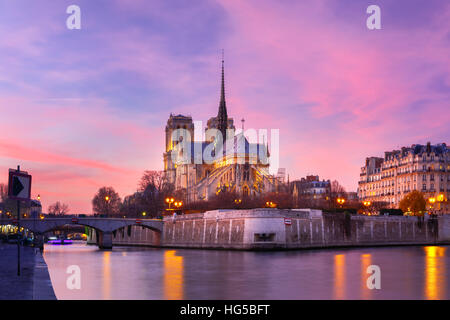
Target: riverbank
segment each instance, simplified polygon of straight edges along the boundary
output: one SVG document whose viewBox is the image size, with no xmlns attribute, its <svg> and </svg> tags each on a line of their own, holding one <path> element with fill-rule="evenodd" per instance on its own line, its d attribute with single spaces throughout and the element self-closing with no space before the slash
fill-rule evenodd
<svg viewBox="0 0 450 320">
<path fill-rule="evenodd" d="M 142 225 L 130 225 L 113 231 L 111 236 L 113 245 L 122 246 L 143 246 L 173 248 L 186 248 L 240 250 L 287 250 L 321 248 L 363 247 L 401 245 L 441 245 L 450 244 L 450 215 L 424 219 L 408 216 L 368 216 L 334 213 L 325 213 L 320 210 L 304 209 L 283 210 L 262 208 L 247 210 L 218 210 L 202 213 L 167 217 L 163 219 L 164 224 L 162 232 Z M 97 232 L 90 232 L 88 236 L 88 244 L 98 244 Z"/>
<path fill-rule="evenodd" d="M 35 253 L 35 249 L 30 247 L 21 247 L 21 275 L 17 277 L 17 246 L 10 244 L 0 244 L 0 264 L 1 268 L 0 275 L 0 300 L 55 300 L 56 298 L 51 282 L 47 266 L 40 252 Z"/>
</svg>

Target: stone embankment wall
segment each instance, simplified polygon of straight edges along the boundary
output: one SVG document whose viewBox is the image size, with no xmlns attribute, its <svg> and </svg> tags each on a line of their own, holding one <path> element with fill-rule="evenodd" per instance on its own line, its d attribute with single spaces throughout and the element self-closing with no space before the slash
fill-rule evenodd
<svg viewBox="0 0 450 320">
<path fill-rule="evenodd" d="M 319 210 L 295 210 L 256 209 L 252 210 L 217 210 L 198 215 L 177 217 L 176 219 L 166 218 L 164 228 L 162 245 L 174 247 L 215 248 L 242 249 L 284 249 L 349 246 L 400 245 L 450 243 L 450 217 L 441 217 L 437 219 L 428 219 L 423 221 L 416 217 L 388 216 L 356 216 L 341 214 L 331 214 L 323 213 Z"/>
<path fill-rule="evenodd" d="M 112 233 L 112 238 L 113 246 L 161 246 L 161 233 L 145 227 L 135 225 L 137 226 L 130 226 L 122 228 L 117 230 Z M 95 230 L 91 229 L 89 231 L 87 244 L 96 245 L 97 241 L 98 234 Z"/>
<path fill-rule="evenodd" d="M 331 214 L 323 213 L 319 210 L 302 209 L 294 210 L 261 209 L 251 210 L 219 210 L 196 214 L 164 218 L 164 230 L 162 234 L 139 226 L 135 226 L 117 230 L 113 236 L 113 245 L 137 245 L 194 248 L 251 249 L 276 249 L 321 248 L 343 246 L 409 245 L 418 244 L 450 244 L 450 216 L 421 220 L 417 217 L 387 216 L 358 216 L 341 214 Z"/>
</svg>

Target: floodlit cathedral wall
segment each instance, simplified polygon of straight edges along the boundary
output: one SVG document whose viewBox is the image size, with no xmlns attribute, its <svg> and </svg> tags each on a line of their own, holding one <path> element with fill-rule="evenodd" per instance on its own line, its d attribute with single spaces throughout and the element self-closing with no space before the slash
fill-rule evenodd
<svg viewBox="0 0 450 320">
<path fill-rule="evenodd" d="M 249 143 L 244 134 L 234 135 L 235 129 L 233 119 L 228 118 L 225 99 L 224 72 L 222 63 L 222 87 L 218 115 L 208 120 L 206 129 L 215 129 L 227 136 L 223 149 L 219 147 L 214 149 L 215 160 L 206 162 L 203 156 L 214 139 L 205 139 L 208 141 L 194 141 L 194 126 L 192 117 L 181 115 L 170 115 L 165 130 L 165 139 L 166 149 L 163 156 L 165 173 L 169 181 L 174 184 L 176 190 L 183 190 L 186 195 L 185 201 L 189 202 L 201 200 L 207 200 L 212 196 L 226 190 L 249 196 L 275 191 L 279 181 L 269 173 L 269 153 L 265 144 L 255 143 Z M 187 150 L 180 147 L 185 138 L 179 134 L 178 129 L 186 129 L 192 140 L 187 144 Z"/>
</svg>

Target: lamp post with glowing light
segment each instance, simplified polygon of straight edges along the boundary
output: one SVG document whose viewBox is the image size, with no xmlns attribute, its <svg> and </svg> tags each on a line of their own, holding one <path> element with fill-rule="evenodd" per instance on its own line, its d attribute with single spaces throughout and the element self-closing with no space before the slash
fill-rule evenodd
<svg viewBox="0 0 450 320">
<path fill-rule="evenodd" d="M 174 205 L 176 208 L 180 208 L 183 204 L 183 202 L 181 201 L 177 201 L 179 202 L 175 202 Z"/>
<path fill-rule="evenodd" d="M 336 202 L 337 200 L 337 202 L 340 206 L 341 209 L 346 201 L 344 198 L 338 197 L 340 198 L 337 198 Z"/>
<path fill-rule="evenodd" d="M 174 201 L 174 205 L 179 211 L 180 209 L 183 205 L 183 202 L 181 201 L 176 201 L 175 203 Z"/>
<path fill-rule="evenodd" d="M 436 201 L 436 198 L 435 197 L 432 197 L 428 198 L 428 201 L 430 205 L 429 208 L 429 213 L 430 215 L 434 214 L 433 209 L 434 211 L 434 205 Z"/>
<path fill-rule="evenodd" d="M 171 210 L 171 204 L 174 203 L 175 199 L 173 197 L 169 197 L 165 199 L 165 200 L 168 205 L 168 210 Z"/>
<path fill-rule="evenodd" d="M 443 193 L 439 194 L 436 198 L 437 203 L 438 201 L 438 211 L 440 215 L 441 213 L 441 203 L 445 202 L 446 200 L 446 199 Z"/>
<path fill-rule="evenodd" d="M 271 208 L 276 208 L 277 206 L 277 204 L 271 201 L 267 201 L 266 203 L 266 207 Z"/>
<path fill-rule="evenodd" d="M 106 204 L 106 215 L 108 218 L 109 214 L 109 204 L 110 198 L 107 194 L 107 196 L 105 196 L 105 199 L 104 197 Z"/>
<path fill-rule="evenodd" d="M 370 216 L 370 209 L 369 209 L 372 203 L 370 202 L 372 201 L 363 201 L 363 205 L 364 205 L 366 209 Z"/>
</svg>

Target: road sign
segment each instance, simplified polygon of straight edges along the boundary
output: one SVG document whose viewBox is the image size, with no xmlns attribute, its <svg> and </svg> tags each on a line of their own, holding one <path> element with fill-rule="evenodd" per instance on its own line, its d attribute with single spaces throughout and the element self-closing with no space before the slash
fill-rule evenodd
<svg viewBox="0 0 450 320">
<path fill-rule="evenodd" d="M 8 194 L 9 198 L 17 200 L 29 200 L 31 195 L 31 175 L 29 175 L 25 172 L 11 169 L 9 171 L 9 185 Z"/>
<path fill-rule="evenodd" d="M 285 225 L 291 225 L 292 223 L 291 219 L 289 218 L 284 218 L 284 221 Z"/>
</svg>

